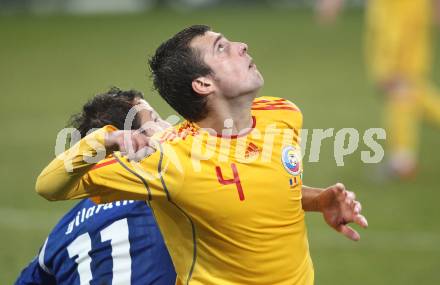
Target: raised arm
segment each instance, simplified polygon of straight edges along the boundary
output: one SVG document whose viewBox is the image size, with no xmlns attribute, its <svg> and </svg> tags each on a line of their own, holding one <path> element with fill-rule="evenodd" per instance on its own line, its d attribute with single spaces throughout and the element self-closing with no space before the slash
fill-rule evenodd
<svg viewBox="0 0 440 285">
<path fill-rule="evenodd" d="M 133 131 L 117 131 L 113 126 L 105 126 L 82 139 L 75 145 L 53 160 L 41 173 L 38 177 L 36 183 L 36 189 L 37 193 L 49 200 L 63 200 L 99 196 L 104 192 L 109 190 L 122 183 L 109 183 L 98 177 L 107 175 L 111 178 L 111 173 L 103 173 L 103 170 L 94 172 L 94 175 L 88 173 L 94 166 L 109 153 L 116 150 L 120 150 L 135 159 L 135 153 L 142 149 L 147 149 L 149 139 L 141 133 Z M 127 178 L 127 184 L 136 184 L 136 181 Z M 124 139 L 130 142 L 131 148 L 124 143 Z M 133 198 L 131 195 L 126 195 L 127 199 Z M 127 173 L 122 173 L 121 179 Z"/>
</svg>

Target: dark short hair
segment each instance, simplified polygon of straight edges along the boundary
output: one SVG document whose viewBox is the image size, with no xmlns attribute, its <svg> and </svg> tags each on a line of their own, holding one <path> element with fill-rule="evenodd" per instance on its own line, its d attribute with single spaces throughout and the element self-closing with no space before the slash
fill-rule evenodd
<svg viewBox="0 0 440 285">
<path fill-rule="evenodd" d="M 82 111 L 72 116 L 69 121 L 69 125 L 79 130 L 81 137 L 84 137 L 90 129 L 96 128 L 100 128 L 106 125 L 112 125 L 120 129 L 124 129 L 124 124 L 127 114 L 134 105 L 134 100 L 137 98 L 143 98 L 143 94 L 139 91 L 133 90 L 124 91 L 116 87 L 112 87 L 109 91 L 95 96 L 91 99 L 83 106 Z M 132 124 L 132 129 L 136 129 L 140 128 L 140 121 L 136 116 Z"/>
<path fill-rule="evenodd" d="M 195 37 L 204 35 L 211 27 L 203 25 L 194 25 L 184 29 L 160 45 L 153 56 L 149 59 L 149 64 L 152 75 L 154 87 L 163 99 L 177 112 L 186 119 L 190 121 L 198 121 L 206 117 L 208 112 L 207 107 L 207 97 L 201 96 L 194 91 L 192 87 L 192 81 L 198 77 L 207 75 L 212 73 L 211 69 L 202 59 L 199 51 L 190 47 L 190 43 Z"/>
</svg>

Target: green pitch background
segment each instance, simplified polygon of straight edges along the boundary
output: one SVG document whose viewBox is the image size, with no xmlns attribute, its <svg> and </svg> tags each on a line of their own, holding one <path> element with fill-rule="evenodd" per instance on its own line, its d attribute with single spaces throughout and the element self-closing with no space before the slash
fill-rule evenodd
<svg viewBox="0 0 440 285">
<path fill-rule="evenodd" d="M 49 203 L 34 193 L 34 182 L 38 174 L 53 156 L 56 134 L 65 124 L 70 114 L 79 111 L 82 104 L 94 94 L 114 85 L 124 88 L 136 88 L 144 91 L 148 100 L 164 115 L 173 113 L 152 91 L 146 64 L 147 57 L 161 41 L 183 27 L 195 23 L 207 23 L 231 39 L 247 42 L 251 53 L 265 78 L 266 84 L 260 95 L 281 96 L 292 100 L 300 106 L 304 114 L 306 128 L 334 128 L 353 127 L 363 131 L 368 128 L 381 126 L 381 98 L 367 82 L 363 63 L 362 48 L 363 20 L 361 11 L 348 12 L 334 27 L 324 27 L 315 23 L 313 15 L 306 10 L 272 10 L 264 8 L 221 9 L 180 14 L 163 10 L 140 15 L 79 17 L 57 16 L 0 16 L 0 109 L 1 150 L 0 169 L 0 284 L 11 284 L 22 268 L 34 257 L 49 231 L 64 212 L 72 206 L 72 202 Z M 362 240 L 357 243 L 351 242 L 327 227 L 317 213 L 307 216 L 311 249 L 316 271 L 316 284 L 400 284 L 440 284 L 439 268 L 440 264 L 439 190 L 438 179 L 440 172 L 439 130 L 426 125 L 422 130 L 421 160 L 420 173 L 416 180 L 409 182 L 380 182 L 381 173 L 376 166 L 361 164 L 360 150 L 368 150 L 361 142 L 358 151 L 345 160 L 345 167 L 336 167 L 333 155 L 333 140 L 324 141 L 319 163 L 306 163 L 304 180 L 307 185 L 325 186 L 341 181 L 356 192 L 364 207 L 370 226 L 368 230 L 361 230 Z M 438 79 L 440 72 L 437 67 L 435 74 Z M 440 61 L 433 64 L 436 68 Z"/>
</svg>

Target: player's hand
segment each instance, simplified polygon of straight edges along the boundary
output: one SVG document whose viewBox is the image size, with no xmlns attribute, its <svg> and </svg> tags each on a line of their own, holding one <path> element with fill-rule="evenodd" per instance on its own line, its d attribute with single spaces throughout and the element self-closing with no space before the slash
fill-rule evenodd
<svg viewBox="0 0 440 285">
<path fill-rule="evenodd" d="M 171 127 L 170 123 L 162 119 L 155 109 L 151 107 L 147 101 L 143 99 L 140 99 L 138 104 L 135 107 L 139 121 L 142 122 L 141 130 L 148 136 L 152 136 L 156 133 L 162 131 L 167 128 Z"/>
<path fill-rule="evenodd" d="M 330 24 L 335 22 L 342 9 L 343 4 L 344 0 L 318 0 L 316 4 L 315 12 L 319 22 L 323 24 Z"/>
<path fill-rule="evenodd" d="M 150 144 L 150 137 L 143 132 L 136 130 L 119 130 L 110 133 L 106 135 L 105 140 L 105 147 L 108 152 L 113 151 L 119 150 L 122 155 L 126 156 L 129 160 L 133 160 L 138 161 L 145 157 L 146 157 L 155 152 L 155 150 Z"/>
<path fill-rule="evenodd" d="M 336 185 L 329 187 L 318 195 L 318 199 L 319 207 L 327 224 L 350 239 L 356 241 L 360 239 L 359 233 L 346 224 L 353 223 L 357 224 L 365 229 L 368 225 L 366 218 L 362 215 L 360 213 L 362 209 L 360 202 L 355 200 L 355 194 L 345 189 L 344 185 L 338 182 Z"/>
</svg>

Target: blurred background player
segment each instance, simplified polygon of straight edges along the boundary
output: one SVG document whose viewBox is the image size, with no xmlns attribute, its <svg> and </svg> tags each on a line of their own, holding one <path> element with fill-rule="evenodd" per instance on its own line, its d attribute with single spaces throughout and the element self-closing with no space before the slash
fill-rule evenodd
<svg viewBox="0 0 440 285">
<path fill-rule="evenodd" d="M 33 284 L 88 284 L 92 282 L 96 284 L 148 284 L 171 285 L 175 283 L 176 275 L 169 255 L 157 225 L 150 209 L 144 201 L 119 201 L 111 203 L 98 205 L 88 199 L 84 199 L 69 211 L 58 223 L 49 235 L 36 258 L 24 269 L 16 281 L 16 285 Z M 71 125 L 79 130 L 81 137 L 85 136 L 90 129 L 102 127 L 107 124 L 118 125 L 122 130 L 128 112 L 133 106 L 141 104 L 144 109 L 138 112 L 131 129 L 138 129 L 147 122 L 156 121 L 160 128 L 167 125 L 143 99 L 143 94 L 134 90 L 122 91 L 114 87 L 106 93 L 98 95 L 84 105 L 82 112 L 72 117 Z"/>
<path fill-rule="evenodd" d="M 440 127 L 440 94 L 430 81 L 432 40 L 431 33 L 432 15 L 435 10 L 438 21 L 440 1 L 436 0 L 371 0 L 366 2 L 366 49 L 367 61 L 371 78 L 380 91 L 385 93 L 384 118 L 387 130 L 389 175 L 407 179 L 415 175 L 418 162 L 419 126 L 422 120 L 426 119 Z M 330 23 L 335 20 L 344 4 L 344 0 L 319 0 L 317 7 L 319 19 L 324 23 Z"/>
</svg>

